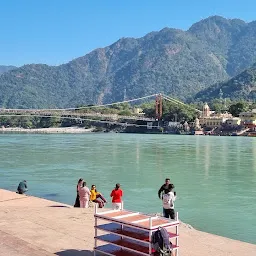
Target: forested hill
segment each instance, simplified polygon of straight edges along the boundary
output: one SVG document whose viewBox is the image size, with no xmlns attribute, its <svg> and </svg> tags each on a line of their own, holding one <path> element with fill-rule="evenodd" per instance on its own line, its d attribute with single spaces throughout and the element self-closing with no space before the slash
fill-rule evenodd
<svg viewBox="0 0 256 256">
<path fill-rule="evenodd" d="M 206 89 L 198 93 L 195 97 L 196 100 L 205 101 L 210 101 L 210 100 L 215 98 L 219 98 L 220 94 L 223 98 L 229 98 L 232 100 L 242 100 L 255 101 L 256 99 L 256 62 L 251 68 L 247 69 L 240 74 L 229 80 L 229 81 L 213 85 Z"/>
<path fill-rule="evenodd" d="M 6 66 L 0 65 L 0 75 L 8 71 L 12 70 L 16 68 L 15 66 Z"/>
<path fill-rule="evenodd" d="M 157 32 L 152 32 L 141 38 L 123 38 L 108 47 L 97 49 L 86 55 L 61 66 L 50 66 L 39 64 L 26 65 L 22 67 L 0 75 L 0 107 L 15 108 L 37 108 L 72 107 L 82 104 L 96 104 L 122 100 L 126 91 L 126 98 L 135 98 L 159 92 L 163 92 L 183 100 L 191 99 L 197 93 L 213 84 L 226 80 L 252 65 L 256 56 L 256 22 L 247 23 L 236 19 L 230 20 L 218 16 L 214 16 L 196 23 L 187 31 L 165 28 Z"/>
</svg>

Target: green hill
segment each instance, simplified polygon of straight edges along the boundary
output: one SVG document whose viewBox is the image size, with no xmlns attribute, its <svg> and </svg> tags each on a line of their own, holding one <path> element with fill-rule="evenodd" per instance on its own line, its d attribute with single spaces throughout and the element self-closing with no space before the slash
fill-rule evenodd
<svg viewBox="0 0 256 256">
<path fill-rule="evenodd" d="M 40 64 L 33 64 L 24 66 L 0 75 L 0 107 L 13 108 L 57 108 L 74 107 L 81 104 L 100 104 L 123 100 L 125 91 L 128 99 L 160 92 L 171 95 L 182 100 L 192 99 L 198 92 L 207 88 L 212 85 L 226 80 L 252 65 L 256 56 L 256 45 L 252 42 L 256 42 L 256 26 L 254 22 L 248 23 L 235 19 L 230 20 L 218 16 L 214 16 L 196 23 L 187 31 L 165 28 L 157 32 L 152 32 L 141 38 L 123 38 L 108 47 L 97 49 L 86 55 L 61 66 L 51 66 Z"/>
<path fill-rule="evenodd" d="M 0 75 L 11 70 L 15 69 L 17 67 L 13 66 L 6 66 L 0 65 Z"/>
<path fill-rule="evenodd" d="M 220 92 L 221 92 L 223 98 L 229 98 L 232 100 L 246 100 L 255 101 L 256 99 L 256 64 L 254 64 L 251 68 L 247 69 L 238 75 L 226 82 L 216 84 L 196 94 L 195 98 L 198 100 L 204 101 L 208 101 L 215 98 L 219 98 Z"/>
</svg>

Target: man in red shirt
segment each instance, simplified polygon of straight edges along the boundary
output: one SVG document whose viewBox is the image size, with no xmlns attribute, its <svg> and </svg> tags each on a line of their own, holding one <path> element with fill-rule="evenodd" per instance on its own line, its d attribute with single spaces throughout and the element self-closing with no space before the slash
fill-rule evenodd
<svg viewBox="0 0 256 256">
<path fill-rule="evenodd" d="M 118 183 L 117 182 L 115 189 L 111 191 L 110 197 L 112 197 L 112 208 L 115 210 L 122 210 L 122 200 L 123 192 L 120 188 L 120 184 Z"/>
</svg>

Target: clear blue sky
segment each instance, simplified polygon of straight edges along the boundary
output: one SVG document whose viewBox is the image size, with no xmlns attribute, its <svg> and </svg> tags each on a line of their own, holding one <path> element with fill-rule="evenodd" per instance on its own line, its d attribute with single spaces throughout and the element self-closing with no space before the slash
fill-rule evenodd
<svg viewBox="0 0 256 256">
<path fill-rule="evenodd" d="M 24 64 L 35 63 L 43 63 L 51 65 L 58 65 L 69 61 L 75 58 L 82 56 L 96 48 L 100 47 L 104 47 L 113 43 L 122 37 L 141 37 L 150 32 L 160 30 L 165 27 L 169 27 L 178 28 L 186 30 L 195 22 L 212 15 L 219 15 L 229 18 L 239 18 L 249 22 L 256 19 L 256 0 L 2 0 L 0 4 L 0 65 L 13 65 L 20 66 Z"/>
</svg>

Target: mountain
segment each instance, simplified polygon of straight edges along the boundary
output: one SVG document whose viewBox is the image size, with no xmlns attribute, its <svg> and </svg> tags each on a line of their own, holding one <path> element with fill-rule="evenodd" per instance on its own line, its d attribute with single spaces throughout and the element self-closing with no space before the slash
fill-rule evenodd
<svg viewBox="0 0 256 256">
<path fill-rule="evenodd" d="M 30 64 L 0 75 L 0 107 L 13 108 L 60 108 L 73 107 L 83 104 L 100 104 L 123 100 L 125 95 L 129 99 L 160 92 L 185 100 L 193 98 L 198 92 L 207 88 L 212 85 L 226 80 L 252 65 L 256 56 L 256 22 L 247 23 L 237 19 L 227 19 L 217 16 L 213 16 L 193 24 L 187 32 L 177 29 L 165 28 L 159 31 L 150 33 L 141 38 L 123 38 L 109 46 L 97 49 L 86 55 L 61 66 L 50 66 L 42 64 Z"/>
<path fill-rule="evenodd" d="M 160 92 L 164 92 L 180 98 L 184 100 L 210 84 L 226 79 L 228 76 L 214 55 L 209 53 L 206 45 L 189 33 L 179 30 L 166 28 L 158 32 L 151 33 L 140 39 L 126 38 L 121 39 L 109 47 L 97 49 L 90 53 L 66 64 L 55 67 L 38 64 L 27 65 L 2 75 L 0 79 L 0 106 L 8 108 L 58 108 L 74 107 L 80 104 L 97 104 L 123 100 L 125 91 L 128 98 L 134 98 Z"/>
<path fill-rule="evenodd" d="M 208 101 L 215 98 L 219 98 L 220 93 L 221 93 L 223 98 L 229 98 L 233 100 L 251 100 L 255 101 L 256 99 L 256 62 L 252 67 L 244 71 L 238 75 L 226 82 L 216 84 L 196 94 L 195 99 L 198 100 L 204 101 Z"/>
<path fill-rule="evenodd" d="M 12 70 L 16 68 L 15 66 L 6 66 L 0 65 L 0 75 L 8 71 Z"/>
<path fill-rule="evenodd" d="M 248 37 L 255 41 L 256 35 L 253 33 L 247 33 L 249 27 L 256 27 L 252 22 L 248 24 L 242 20 L 236 19 L 226 19 L 222 17 L 218 16 L 214 16 L 194 24 L 190 27 L 189 31 L 199 39 L 207 44 L 211 52 L 213 52 L 221 63 L 223 67 L 231 77 L 236 74 L 240 71 L 252 64 L 252 60 L 247 58 L 240 58 L 244 56 L 251 54 L 251 49 L 249 49 L 243 44 L 247 39 Z"/>
</svg>

